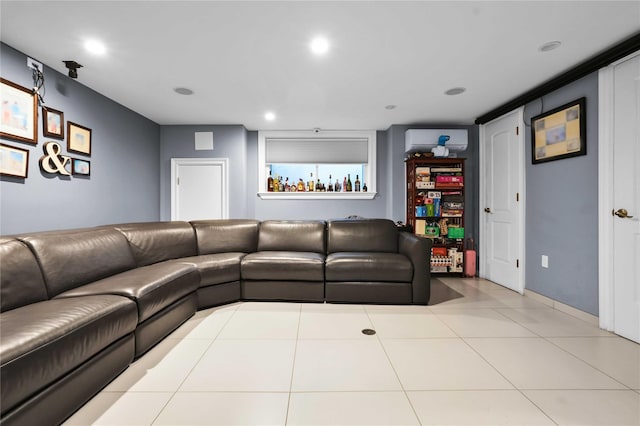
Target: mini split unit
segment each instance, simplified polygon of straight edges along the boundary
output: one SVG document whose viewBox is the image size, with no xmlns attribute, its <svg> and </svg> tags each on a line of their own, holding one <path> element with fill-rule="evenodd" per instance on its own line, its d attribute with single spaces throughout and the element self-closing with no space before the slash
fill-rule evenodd
<svg viewBox="0 0 640 426">
<path fill-rule="evenodd" d="M 454 152 L 461 152 L 466 150 L 468 145 L 468 130 L 464 129 L 408 129 L 405 133 L 405 153 L 422 152 L 431 152 L 432 148 L 437 146 L 441 135 L 449 136 L 449 140 L 445 144 L 449 151 Z"/>
</svg>

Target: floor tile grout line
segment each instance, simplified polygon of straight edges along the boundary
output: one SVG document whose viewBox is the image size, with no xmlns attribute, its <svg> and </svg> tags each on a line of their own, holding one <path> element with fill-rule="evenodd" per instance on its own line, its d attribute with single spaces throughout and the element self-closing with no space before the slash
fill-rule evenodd
<svg viewBox="0 0 640 426">
<path fill-rule="evenodd" d="M 533 334 L 538 337 L 544 337 L 528 327 L 522 323 L 506 315 L 502 312 L 496 310 L 496 312 L 505 318 L 509 320 L 522 327 Z M 510 308 L 513 309 L 515 308 Z"/>
<path fill-rule="evenodd" d="M 616 391 L 622 391 L 626 392 L 626 390 L 620 389 L 518 389 L 519 392 L 546 416 L 555 424 L 558 425 L 560 424 L 554 420 L 551 416 L 534 401 L 527 396 L 525 392 L 528 391 L 534 391 L 532 392 L 540 391 L 544 392 L 555 391 L 569 392 L 576 391 L 580 392 L 583 391 L 599 391 L 597 392 L 603 391 L 607 392 Z"/>
<path fill-rule="evenodd" d="M 376 332 L 375 336 L 387 359 L 390 365 L 406 399 L 419 425 L 422 425 L 422 422 L 415 408 L 395 367 L 380 336 Z M 365 312 L 368 318 L 373 330 L 375 330 L 375 323 L 371 317 L 370 318 L 369 311 L 365 308 Z"/>
<path fill-rule="evenodd" d="M 532 333 L 535 336 L 462 336 L 454 330 L 442 319 L 440 319 L 438 313 L 434 311 L 434 315 L 436 315 L 440 321 L 444 323 L 459 337 L 463 339 L 466 338 L 528 338 L 543 337 L 540 336 L 532 330 L 531 330 L 520 323 L 512 319 L 498 311 L 497 309 L 506 309 L 504 308 L 481 308 L 484 310 L 490 310 L 502 316 L 506 319 Z M 478 309 L 477 307 L 472 309 Z"/>
<path fill-rule="evenodd" d="M 294 345 L 294 350 L 291 368 L 291 375 L 288 395 L 287 402 L 285 421 L 284 425 L 287 426 L 289 419 L 289 412 L 291 405 L 292 390 L 295 371 L 296 360 L 300 331 L 302 312 L 302 304 L 300 304 L 299 307 L 297 326 L 296 333 L 296 337 Z"/>
<path fill-rule="evenodd" d="M 542 413 L 553 423 L 558 426 L 560 424 L 554 420 L 551 416 L 551 415 L 547 413 L 544 409 L 537 404 L 525 394 L 523 390 L 519 389 L 516 390 L 535 407 Z"/>
<path fill-rule="evenodd" d="M 472 346 L 471 346 L 467 340 L 468 338 L 462 336 L 458 333 L 455 330 L 451 329 L 452 331 L 457 337 L 460 340 L 467 346 L 475 353 L 486 363 L 510 384 L 514 389 L 518 388 L 505 376 L 492 364 L 481 354 Z"/>
<path fill-rule="evenodd" d="M 554 338 L 571 338 L 586 337 L 597 338 L 598 336 L 557 336 L 553 337 L 543 337 L 544 340 L 552 345 L 557 348 L 590 367 L 601 373 L 612 380 L 621 385 L 625 387 L 625 390 L 633 390 L 632 388 L 621 382 L 614 377 L 610 375 L 596 366 L 585 360 L 573 353 L 562 347 L 550 340 Z M 609 338 L 608 336 L 604 336 L 604 338 Z"/>
<path fill-rule="evenodd" d="M 172 393 L 172 395 L 158 412 L 150 424 L 153 425 L 157 421 L 159 417 L 180 390 L 182 386 L 196 367 L 201 361 L 207 352 L 212 346 L 215 342 L 222 331 L 231 319 L 237 312 L 237 308 L 232 310 L 232 312 L 213 338 L 210 339 L 211 341 L 204 350 L 200 356 L 189 370 L 185 375 L 184 378 Z M 216 313 L 218 311 L 214 311 L 210 313 L 204 318 L 209 318 L 209 316 Z M 185 336 L 179 340 L 182 342 L 185 340 Z M 199 339 L 202 340 L 210 340 L 208 339 Z"/>
<path fill-rule="evenodd" d="M 466 338 L 462 338 L 462 341 L 473 351 L 489 365 L 493 369 L 502 377 L 521 395 L 529 401 L 543 414 L 551 421 L 555 424 L 558 425 L 549 414 L 536 404 L 532 401 L 524 394 L 523 390 L 518 387 L 484 356 L 469 343 Z"/>
</svg>

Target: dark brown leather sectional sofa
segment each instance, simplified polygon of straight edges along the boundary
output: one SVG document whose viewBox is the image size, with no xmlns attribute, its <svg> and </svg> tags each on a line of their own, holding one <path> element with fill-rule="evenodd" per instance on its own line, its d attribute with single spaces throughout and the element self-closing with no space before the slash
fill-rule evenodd
<svg viewBox="0 0 640 426">
<path fill-rule="evenodd" d="M 314 221 L 262 221 L 238 219 L 184 222 L 160 222 L 128 224 L 0 237 L 0 403 L 2 424 L 55 424 L 63 421 L 143 354 L 200 309 L 241 300 L 271 300 L 344 303 L 427 304 L 430 293 L 430 241 L 398 230 L 392 221 L 383 219 Z"/>
</svg>

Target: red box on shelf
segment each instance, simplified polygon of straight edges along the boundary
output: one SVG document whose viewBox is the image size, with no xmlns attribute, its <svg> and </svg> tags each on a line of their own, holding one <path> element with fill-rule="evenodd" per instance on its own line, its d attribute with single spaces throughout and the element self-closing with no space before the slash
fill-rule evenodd
<svg viewBox="0 0 640 426">
<path fill-rule="evenodd" d="M 436 183 L 447 183 L 445 184 L 452 183 L 463 183 L 464 181 L 464 177 L 462 176 L 444 176 L 438 175 L 440 176 L 436 176 Z"/>
<path fill-rule="evenodd" d="M 447 248 L 445 247 L 432 247 L 432 256 L 447 256 Z"/>
</svg>

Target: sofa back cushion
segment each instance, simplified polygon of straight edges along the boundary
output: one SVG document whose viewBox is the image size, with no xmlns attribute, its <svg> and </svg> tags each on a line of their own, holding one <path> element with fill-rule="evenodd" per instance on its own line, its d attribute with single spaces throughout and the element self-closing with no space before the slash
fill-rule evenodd
<svg viewBox="0 0 640 426">
<path fill-rule="evenodd" d="M 0 312 L 37 302 L 47 300 L 48 296 L 40 268 L 33 254 L 25 244 L 13 238 L 3 237 L 0 240 Z"/>
<path fill-rule="evenodd" d="M 322 221 L 278 221 L 268 220 L 261 223 L 259 228 L 258 251 L 291 251 L 325 253 L 326 247 L 326 224 Z"/>
<path fill-rule="evenodd" d="M 327 253 L 344 252 L 383 252 L 398 253 L 398 231 L 396 226 L 393 221 L 386 219 L 342 219 L 342 220 L 330 220 L 327 225 Z"/>
<path fill-rule="evenodd" d="M 257 251 L 259 221 L 250 219 L 231 219 L 229 220 L 203 220 L 190 222 L 196 234 L 198 254 L 201 255 L 234 252 L 250 253 Z"/>
<path fill-rule="evenodd" d="M 126 239 L 120 232 L 110 228 L 87 228 L 74 230 L 36 233 L 18 237 L 22 241 L 27 244 L 35 255 L 40 265 L 49 297 L 51 298 L 63 292 L 106 277 L 131 269 L 135 267 L 135 262 Z"/>
<path fill-rule="evenodd" d="M 121 232 L 128 241 L 137 266 L 144 266 L 167 260 L 192 256 L 196 256 L 196 242 L 194 230 L 188 222 L 175 221 L 173 222 L 157 222 L 137 223 L 114 225 L 114 228 Z"/>
</svg>

